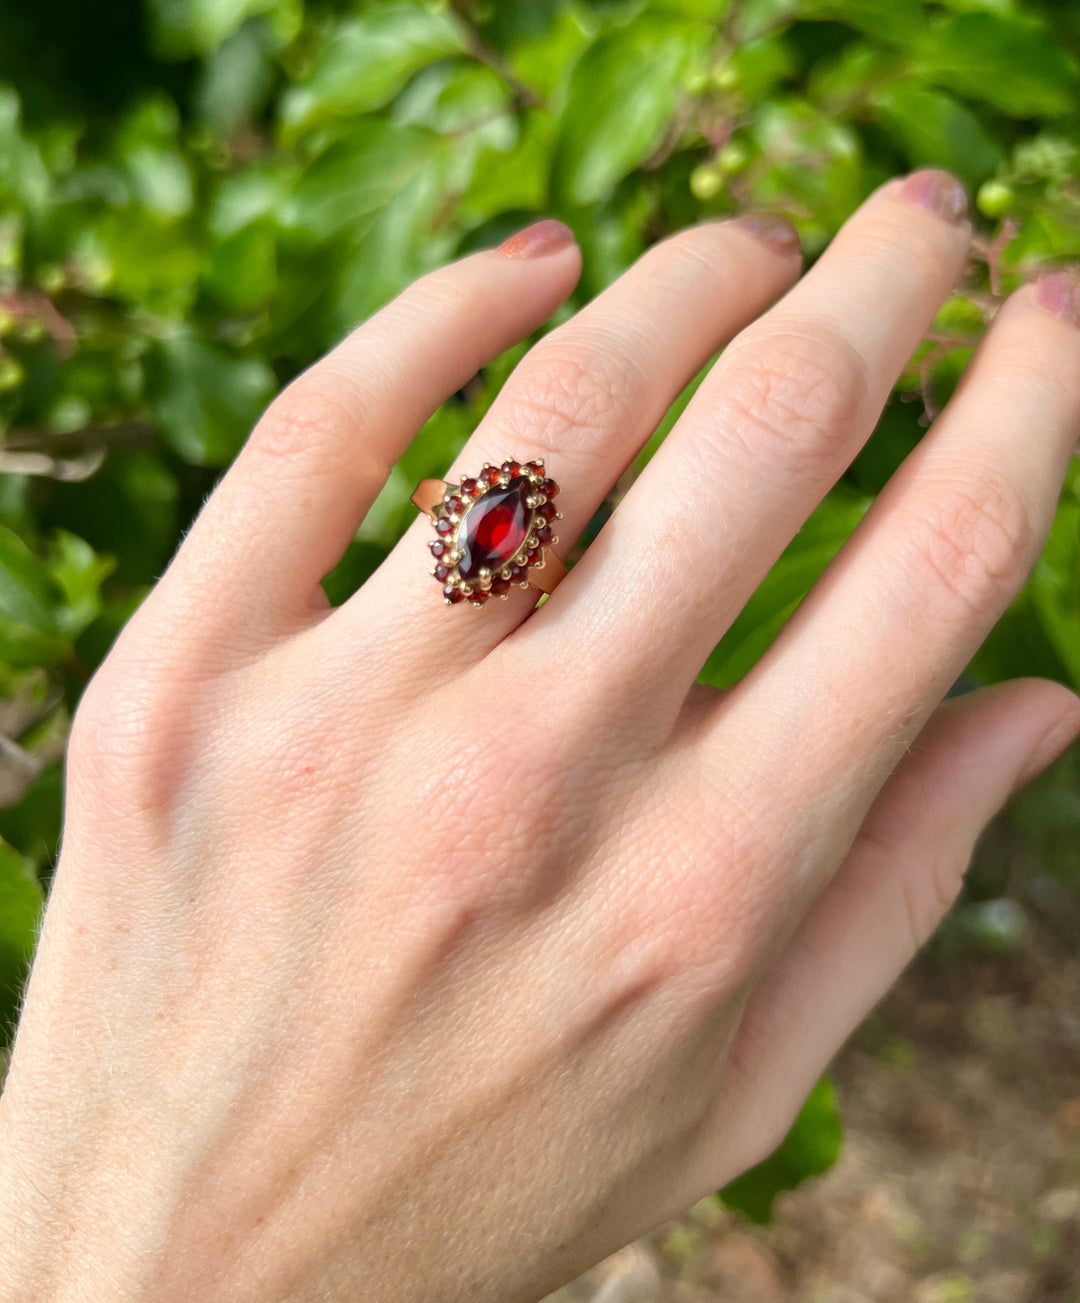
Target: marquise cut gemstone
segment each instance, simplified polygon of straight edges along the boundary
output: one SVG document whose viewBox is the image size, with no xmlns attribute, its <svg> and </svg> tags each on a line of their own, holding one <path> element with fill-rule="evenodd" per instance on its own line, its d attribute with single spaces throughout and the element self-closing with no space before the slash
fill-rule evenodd
<svg viewBox="0 0 1080 1303">
<path fill-rule="evenodd" d="M 478 577 L 482 569 L 497 571 L 504 567 L 519 550 L 527 537 L 533 512 L 525 502 L 533 487 L 527 477 L 519 476 L 511 479 L 505 487 L 494 487 L 475 500 L 464 517 L 457 538 L 457 548 L 460 552 L 459 572 L 463 580 L 469 582 Z"/>
</svg>

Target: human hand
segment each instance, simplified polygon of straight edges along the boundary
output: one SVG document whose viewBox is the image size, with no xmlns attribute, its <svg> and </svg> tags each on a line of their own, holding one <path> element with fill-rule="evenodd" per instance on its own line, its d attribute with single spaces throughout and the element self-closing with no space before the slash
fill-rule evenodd
<svg viewBox="0 0 1080 1303">
<path fill-rule="evenodd" d="M 448 475 L 540 455 L 561 485 L 563 547 L 578 534 L 680 390 L 718 348 L 732 340 L 661 448 L 569 577 L 538 611 L 520 590 L 478 612 L 444 607 L 429 573 L 422 517 L 353 599 L 331 611 L 318 586 L 426 416 L 491 357 L 543 322 L 574 284 L 579 256 L 561 228 L 549 223 L 422 279 L 287 389 L 271 408 L 84 696 L 71 739 L 65 838 L 0 1110 L 0 1221 L 8 1248 L 0 1298 L 50 1303 L 532 1300 L 739 1173 L 772 1149 L 836 1048 L 926 938 L 956 893 L 975 838 L 998 805 L 1080 731 L 1080 703 L 1060 685 L 1030 679 L 938 704 L 1031 567 L 1049 524 L 1080 419 L 1080 288 L 1066 275 L 1021 290 L 1004 306 L 955 398 L 761 662 L 724 695 L 694 684 L 704 659 L 796 530 L 868 437 L 891 387 L 963 266 L 970 233 L 956 182 L 924 172 L 876 192 L 802 281 L 793 231 L 759 218 L 701 226 L 667 240 L 523 360 Z"/>
</svg>

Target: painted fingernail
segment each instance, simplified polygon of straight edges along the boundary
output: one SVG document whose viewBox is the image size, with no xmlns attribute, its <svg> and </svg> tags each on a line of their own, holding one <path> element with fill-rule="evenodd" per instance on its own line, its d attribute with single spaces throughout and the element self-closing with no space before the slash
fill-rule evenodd
<svg viewBox="0 0 1080 1303">
<path fill-rule="evenodd" d="M 790 220 L 780 214 L 768 212 L 746 214 L 737 219 L 737 224 L 773 251 L 788 256 L 801 251 L 801 244 L 798 232 Z"/>
<path fill-rule="evenodd" d="M 939 217 L 959 226 L 966 218 L 968 210 L 967 195 L 961 183 L 949 173 L 938 169 L 925 169 L 910 174 L 903 182 L 898 192 L 899 196 L 932 212 Z"/>
<path fill-rule="evenodd" d="M 1037 304 L 1048 312 L 1073 325 L 1080 326 L 1080 273 L 1074 270 L 1051 273 L 1044 276 L 1037 282 L 1035 296 Z"/>
<path fill-rule="evenodd" d="M 546 256 L 562 250 L 574 242 L 574 235 L 570 228 L 557 219 L 544 219 L 527 227 L 510 237 L 499 246 L 496 252 L 505 257 L 519 259 L 528 259 Z"/>
</svg>

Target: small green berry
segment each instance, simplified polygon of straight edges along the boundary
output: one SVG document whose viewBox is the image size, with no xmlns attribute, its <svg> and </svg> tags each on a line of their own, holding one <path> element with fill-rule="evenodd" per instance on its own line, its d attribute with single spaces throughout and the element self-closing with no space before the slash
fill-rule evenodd
<svg viewBox="0 0 1080 1303">
<path fill-rule="evenodd" d="M 42 264 L 37 270 L 36 277 L 38 286 L 47 294 L 55 294 L 64 288 L 66 283 L 66 275 L 63 267 L 55 263 Z"/>
<path fill-rule="evenodd" d="M 711 75 L 713 84 L 716 88 L 725 91 L 733 91 L 738 87 L 739 75 L 737 69 L 729 63 L 723 63 L 714 68 Z"/>
<path fill-rule="evenodd" d="M 0 393 L 12 391 L 21 384 L 25 375 L 24 369 L 17 359 L 8 355 L 0 355 Z"/>
<path fill-rule="evenodd" d="M 737 141 L 729 140 L 718 153 L 717 164 L 722 172 L 729 175 L 739 172 L 746 166 L 749 156 L 746 147 Z"/>
<path fill-rule="evenodd" d="M 700 201 L 707 201 L 719 193 L 723 186 L 723 179 L 717 167 L 711 163 L 703 163 L 695 167 L 690 176 L 689 184 L 692 194 Z"/>
<path fill-rule="evenodd" d="M 1012 208 L 1015 198 L 1013 191 L 1007 184 L 998 180 L 991 180 L 984 183 L 979 189 L 976 201 L 979 211 L 985 216 L 991 218 L 999 218 L 1007 214 Z"/>
</svg>

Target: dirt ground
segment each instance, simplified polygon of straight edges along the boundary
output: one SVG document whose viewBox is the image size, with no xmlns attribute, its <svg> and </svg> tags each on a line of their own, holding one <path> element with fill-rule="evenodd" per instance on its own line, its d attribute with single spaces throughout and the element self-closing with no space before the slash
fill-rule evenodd
<svg viewBox="0 0 1080 1303">
<path fill-rule="evenodd" d="M 1080 1303 L 1080 961 L 1071 947 L 1036 931 L 1021 956 L 952 964 L 931 953 L 921 958 L 833 1065 L 847 1133 L 840 1162 L 829 1174 L 779 1198 L 774 1225 L 755 1228 L 709 1200 L 552 1297 L 553 1303 Z"/>
</svg>

